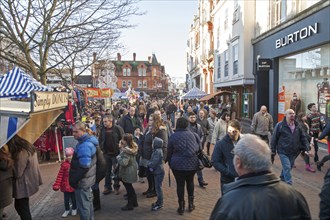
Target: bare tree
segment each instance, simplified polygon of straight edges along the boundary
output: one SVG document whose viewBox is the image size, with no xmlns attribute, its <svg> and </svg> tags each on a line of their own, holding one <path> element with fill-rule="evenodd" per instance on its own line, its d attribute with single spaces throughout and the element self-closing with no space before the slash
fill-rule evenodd
<svg viewBox="0 0 330 220">
<path fill-rule="evenodd" d="M 92 55 L 95 51 L 100 57 L 109 51 L 115 51 L 122 46 L 119 41 L 122 29 L 134 27 L 128 23 L 128 19 L 132 16 L 137 15 L 142 15 L 136 6 L 137 0 L 0 0 L 0 42 L 5 39 L 6 45 L 0 53 L 0 57 L 12 62 L 16 63 L 31 72 L 34 78 L 46 85 L 46 73 L 50 70 L 55 70 L 60 73 L 61 69 L 65 68 L 71 71 L 73 77 L 73 71 L 78 70 L 79 74 L 89 68 L 93 61 Z M 13 48 L 21 52 L 22 56 L 13 54 Z"/>
</svg>

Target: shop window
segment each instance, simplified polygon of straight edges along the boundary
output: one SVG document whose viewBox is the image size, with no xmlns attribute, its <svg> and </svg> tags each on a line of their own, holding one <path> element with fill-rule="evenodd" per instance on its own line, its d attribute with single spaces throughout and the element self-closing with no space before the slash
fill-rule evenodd
<svg viewBox="0 0 330 220">
<path fill-rule="evenodd" d="M 298 114 L 301 112 L 308 112 L 307 107 L 306 106 L 310 103 L 316 103 L 318 110 L 322 115 L 323 118 L 330 118 L 330 88 L 329 84 L 330 80 L 330 44 L 328 44 L 323 46 L 279 59 L 279 87 L 278 94 L 284 97 L 279 102 L 279 118 L 283 116 L 286 109 L 291 108 Z"/>
</svg>

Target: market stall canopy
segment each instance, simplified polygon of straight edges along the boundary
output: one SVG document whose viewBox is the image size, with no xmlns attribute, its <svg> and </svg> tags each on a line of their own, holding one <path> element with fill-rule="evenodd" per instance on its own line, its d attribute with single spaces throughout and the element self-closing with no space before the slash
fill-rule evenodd
<svg viewBox="0 0 330 220">
<path fill-rule="evenodd" d="M 127 100 L 126 93 L 116 92 L 111 96 L 112 101 L 113 100 L 118 100 L 123 99 Z"/>
<path fill-rule="evenodd" d="M 200 101 L 206 101 L 204 102 L 208 101 L 210 105 L 211 104 L 215 104 L 215 102 L 214 98 L 218 96 L 229 95 L 233 94 L 232 92 L 228 91 L 221 91 L 217 92 L 207 95 L 200 99 Z"/>
<path fill-rule="evenodd" d="M 203 91 L 196 87 L 194 87 L 186 93 L 182 98 L 185 99 L 199 99 L 209 94 L 207 94 L 207 93 Z"/>
<path fill-rule="evenodd" d="M 0 77 L 0 98 L 9 97 L 22 98 L 27 97 L 29 96 L 31 91 L 51 91 L 52 89 L 48 87 L 43 85 L 29 75 L 23 72 L 20 68 L 16 67 L 10 71 L 6 74 L 4 76 Z"/>
</svg>

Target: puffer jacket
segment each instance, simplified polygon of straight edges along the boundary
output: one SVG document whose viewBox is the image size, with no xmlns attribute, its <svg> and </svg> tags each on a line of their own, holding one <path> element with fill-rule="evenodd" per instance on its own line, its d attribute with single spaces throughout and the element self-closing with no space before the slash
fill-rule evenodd
<svg viewBox="0 0 330 220">
<path fill-rule="evenodd" d="M 221 181 L 234 181 L 234 178 L 238 176 L 237 172 L 235 170 L 233 162 L 234 155 L 233 150 L 234 152 L 234 146 L 232 141 L 228 135 L 228 133 L 224 138 L 216 143 L 212 156 L 212 164 L 216 170 L 220 172 L 221 174 Z"/>
<path fill-rule="evenodd" d="M 119 166 L 119 176 L 122 180 L 124 182 L 128 183 L 132 183 L 137 182 L 138 177 L 137 176 L 137 172 L 138 166 L 136 160 L 136 155 L 138 151 L 138 147 L 134 142 L 133 147 L 134 148 L 130 148 L 127 146 L 123 148 L 122 148 L 120 153 L 117 157 L 117 159 Z"/>
<path fill-rule="evenodd" d="M 303 195 L 292 187 L 281 181 L 273 172 L 261 175 L 243 178 L 231 183 L 224 185 L 224 194 L 218 201 L 214 208 L 210 217 L 210 220 L 217 220 L 221 219 L 232 220 L 252 220 L 259 219 L 282 220 L 286 219 L 299 220 L 310 220 L 311 218 L 308 205 Z"/>
<path fill-rule="evenodd" d="M 69 179 L 70 186 L 76 189 L 78 188 L 83 189 L 87 189 L 96 183 L 96 160 L 97 162 L 96 153 L 96 146 L 98 145 L 98 141 L 95 136 L 91 136 L 86 134 L 78 139 L 78 143 L 75 149 L 71 162 L 71 166 L 70 170 Z"/>
<path fill-rule="evenodd" d="M 298 122 L 295 122 L 295 128 L 293 133 L 292 133 L 290 128 L 287 123 L 286 118 L 284 118 L 283 121 L 279 122 L 276 126 L 273 133 L 271 141 L 271 148 L 273 153 L 275 153 L 287 155 L 296 155 L 301 151 L 309 151 L 309 143 L 306 136 L 303 131 L 301 127 L 298 124 Z"/>
<path fill-rule="evenodd" d="M 163 140 L 163 144 L 162 148 L 164 157 L 165 160 L 167 154 L 168 142 L 168 136 L 166 128 L 166 126 L 160 126 L 160 127 L 157 133 L 153 135 L 150 127 L 146 132 L 144 138 L 143 146 L 141 151 L 141 155 L 143 159 L 149 160 L 151 159 L 152 151 L 152 143 L 154 138 L 157 137 Z"/>
<path fill-rule="evenodd" d="M 66 160 L 61 164 L 61 166 L 55 182 L 53 185 L 53 189 L 56 191 L 60 189 L 61 192 L 72 192 L 75 190 L 70 186 L 69 181 L 69 175 L 70 165 L 71 167 L 70 161 Z"/>
<path fill-rule="evenodd" d="M 163 148 L 163 140 L 157 137 L 155 137 L 153 143 L 153 152 L 151 158 L 151 159 L 148 163 L 148 167 L 153 169 L 153 174 L 157 175 L 160 174 L 164 174 L 164 168 L 163 164 L 164 162 L 162 146 Z"/>
<path fill-rule="evenodd" d="M 167 156 L 167 160 L 171 169 L 176 170 L 189 171 L 193 171 L 198 169 L 199 165 L 199 161 L 197 156 L 197 152 L 201 149 L 200 146 L 200 139 L 196 133 L 192 132 L 187 129 L 176 129 L 174 133 L 171 136 L 169 140 Z"/>
</svg>

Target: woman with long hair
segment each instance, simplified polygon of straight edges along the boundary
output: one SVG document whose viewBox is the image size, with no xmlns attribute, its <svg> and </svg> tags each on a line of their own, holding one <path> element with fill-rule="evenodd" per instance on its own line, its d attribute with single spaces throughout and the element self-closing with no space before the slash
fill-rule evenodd
<svg viewBox="0 0 330 220">
<path fill-rule="evenodd" d="M 136 155 L 138 151 L 138 147 L 137 145 L 133 140 L 133 136 L 130 134 L 126 133 L 123 137 L 119 144 L 120 151 L 121 151 L 119 155 L 117 157 L 119 168 L 119 177 L 120 177 L 127 192 L 128 202 L 125 206 L 121 208 L 124 211 L 133 210 L 133 208 L 138 206 L 136 194 L 132 184 L 133 183 L 137 182 L 137 168 L 138 168 L 136 160 Z"/>
<path fill-rule="evenodd" d="M 11 204 L 12 203 L 12 199 L 13 179 L 13 161 L 7 145 L 6 145 L 0 149 L 0 192 L 1 196 L 0 197 L 0 219 L 2 219 L 4 215 L 3 211 L 5 207 Z"/>
<path fill-rule="evenodd" d="M 149 118 L 148 126 L 149 126 L 146 131 L 145 136 L 144 142 L 141 153 L 142 158 L 141 163 L 141 165 L 147 167 L 147 165 L 151 158 L 152 152 L 152 143 L 154 138 L 157 137 L 163 140 L 163 144 L 162 148 L 164 157 L 165 160 L 167 153 L 168 135 L 166 126 L 163 123 L 159 114 L 151 114 Z M 154 176 L 148 169 L 147 171 L 148 189 L 142 194 L 147 196 L 147 198 L 151 198 L 156 196 Z"/>
<path fill-rule="evenodd" d="M 211 140 L 211 146 L 213 147 L 216 143 L 219 139 L 220 140 L 226 135 L 227 131 L 227 126 L 230 119 L 230 115 L 229 112 L 224 112 L 221 116 L 217 123 L 215 124 Z"/>
<path fill-rule="evenodd" d="M 32 219 L 29 204 L 29 197 L 36 193 L 39 189 L 39 187 L 42 183 L 38 162 L 36 150 L 34 146 L 26 140 L 17 135 L 16 135 L 7 143 L 10 152 L 14 161 L 14 175 L 13 196 L 15 199 L 15 208 L 21 219 L 28 220 Z"/>
</svg>

